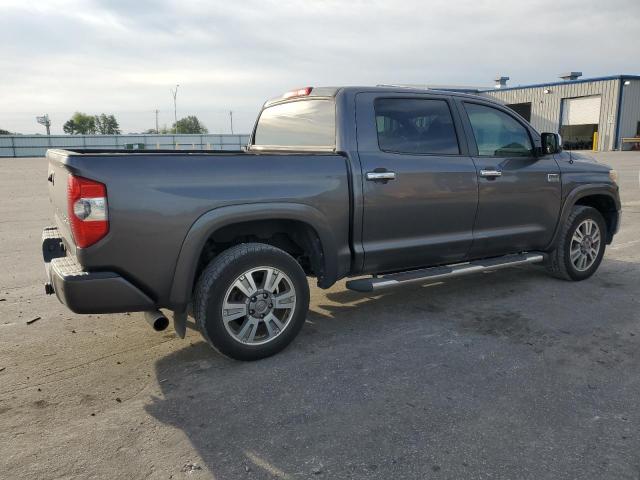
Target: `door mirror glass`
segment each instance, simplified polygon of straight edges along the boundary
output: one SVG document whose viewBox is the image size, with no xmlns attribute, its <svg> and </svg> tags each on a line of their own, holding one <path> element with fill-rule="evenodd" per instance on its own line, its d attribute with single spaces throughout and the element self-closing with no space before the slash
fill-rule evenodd
<svg viewBox="0 0 640 480">
<path fill-rule="evenodd" d="M 556 133 L 550 133 L 546 132 L 541 134 L 541 138 L 542 148 L 543 154 L 554 154 L 562 152 L 562 139 L 560 135 Z"/>
</svg>

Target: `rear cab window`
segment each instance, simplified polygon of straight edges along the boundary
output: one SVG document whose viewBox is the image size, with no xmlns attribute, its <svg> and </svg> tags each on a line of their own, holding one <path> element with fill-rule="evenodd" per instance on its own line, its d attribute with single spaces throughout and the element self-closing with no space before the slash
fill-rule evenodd
<svg viewBox="0 0 640 480">
<path fill-rule="evenodd" d="M 268 150 L 273 149 L 308 150 L 331 151 L 335 150 L 336 140 L 336 122 L 335 103 L 333 99 L 305 99 L 276 104 L 265 108 L 261 113 L 256 126 L 253 142 L 251 148 Z"/>
</svg>

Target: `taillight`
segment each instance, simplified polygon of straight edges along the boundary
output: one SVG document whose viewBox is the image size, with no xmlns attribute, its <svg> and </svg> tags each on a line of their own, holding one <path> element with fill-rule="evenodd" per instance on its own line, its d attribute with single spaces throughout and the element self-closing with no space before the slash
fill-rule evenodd
<svg viewBox="0 0 640 480">
<path fill-rule="evenodd" d="M 67 196 L 68 204 L 68 213 L 74 242 L 79 248 L 84 248 L 94 244 L 106 235 L 109 230 L 106 186 L 99 182 L 81 177 L 69 175 Z"/>
<path fill-rule="evenodd" d="M 306 87 L 304 88 L 298 89 L 287 92 L 281 97 L 284 98 L 289 98 L 301 96 L 309 96 L 313 88 L 311 87 Z"/>
</svg>

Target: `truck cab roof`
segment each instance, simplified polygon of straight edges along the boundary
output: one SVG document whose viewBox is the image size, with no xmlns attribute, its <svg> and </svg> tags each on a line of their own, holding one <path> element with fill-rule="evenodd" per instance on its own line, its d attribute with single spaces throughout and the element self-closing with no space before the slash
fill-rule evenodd
<svg viewBox="0 0 640 480">
<path fill-rule="evenodd" d="M 286 92 L 281 96 L 270 99 L 266 101 L 263 108 L 279 103 L 295 100 L 307 97 L 335 97 L 341 94 L 355 94 L 363 92 L 397 93 L 441 95 L 480 99 L 489 103 L 502 104 L 494 98 L 449 90 L 444 90 L 425 88 L 396 86 L 390 85 L 379 85 L 375 86 L 347 86 L 305 87 Z"/>
</svg>

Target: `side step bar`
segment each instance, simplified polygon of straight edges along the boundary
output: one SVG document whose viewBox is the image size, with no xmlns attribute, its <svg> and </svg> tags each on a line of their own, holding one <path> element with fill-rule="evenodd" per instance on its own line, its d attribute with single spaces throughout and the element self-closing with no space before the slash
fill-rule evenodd
<svg viewBox="0 0 640 480">
<path fill-rule="evenodd" d="M 436 280 L 498 269 L 525 264 L 542 262 L 545 254 L 538 252 L 528 252 L 472 261 L 465 263 L 441 266 L 390 274 L 378 277 L 350 280 L 346 282 L 346 287 L 351 290 L 362 292 L 370 292 L 406 284 Z"/>
</svg>

